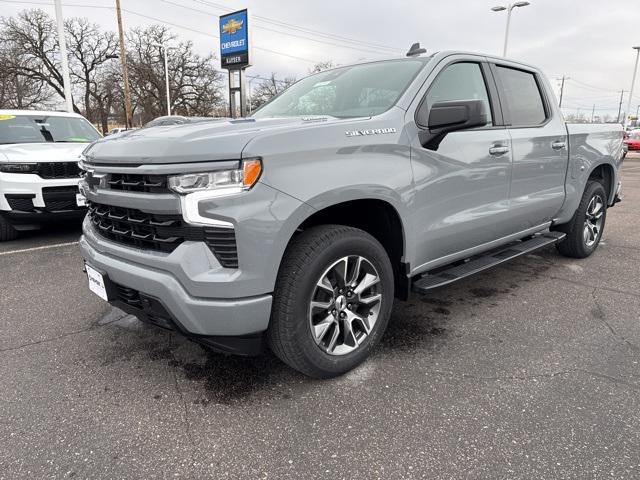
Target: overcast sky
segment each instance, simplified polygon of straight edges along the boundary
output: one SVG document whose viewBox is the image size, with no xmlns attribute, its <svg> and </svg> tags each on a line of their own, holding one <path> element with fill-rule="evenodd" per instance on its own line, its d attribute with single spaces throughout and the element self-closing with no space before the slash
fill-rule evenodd
<svg viewBox="0 0 640 480">
<path fill-rule="evenodd" d="M 506 18 L 506 12 L 491 12 L 490 7 L 500 5 L 499 0 L 411 0 L 388 2 L 365 0 L 247 0 L 121 0 L 125 27 L 144 26 L 153 23 L 167 23 L 181 39 L 192 41 L 199 53 L 218 52 L 217 27 L 218 15 L 248 7 L 253 17 L 254 61 L 248 75 L 304 76 L 315 61 L 328 60 L 341 64 L 367 59 L 385 58 L 403 55 L 412 42 L 419 41 L 430 52 L 454 49 L 461 49 L 493 54 L 501 54 Z M 617 114 L 621 89 L 629 90 L 635 57 L 632 46 L 640 44 L 640 7 L 637 0 L 530 0 L 531 5 L 513 10 L 508 56 L 540 66 L 557 86 L 555 78 L 565 75 L 571 77 L 565 84 L 565 113 L 575 113 L 577 108 L 590 116 L 594 103 L 597 113 Z M 115 0 L 63 0 L 65 17 L 78 16 L 86 17 L 108 29 L 116 30 Z M 43 8 L 53 14 L 53 0 L 0 0 L 2 16 L 10 16 L 25 8 Z M 640 102 L 640 81 L 637 81 L 632 106 L 632 114 Z M 625 93 L 624 111 L 628 98 Z"/>
</svg>

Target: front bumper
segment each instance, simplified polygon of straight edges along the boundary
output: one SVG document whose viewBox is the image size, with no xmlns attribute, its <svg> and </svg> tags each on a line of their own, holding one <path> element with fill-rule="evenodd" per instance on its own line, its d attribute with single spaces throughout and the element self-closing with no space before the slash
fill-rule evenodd
<svg viewBox="0 0 640 480">
<path fill-rule="evenodd" d="M 98 250 L 91 245 L 86 234 L 81 237 L 80 246 L 83 257 L 87 263 L 107 276 L 109 280 L 120 286 L 132 289 L 160 302 L 180 331 L 184 334 L 198 336 L 244 336 L 258 334 L 267 329 L 270 316 L 272 296 L 267 294 L 250 297 L 228 299 L 205 297 L 195 297 L 189 294 L 178 280 L 169 272 L 150 268 Z M 182 245 L 173 254 L 190 256 L 188 249 L 206 256 L 207 249 L 203 244 L 191 243 Z M 118 305 L 119 299 L 115 296 L 109 299 Z M 132 311 L 143 318 L 145 313 Z M 232 276 L 236 273 L 232 271 L 226 275 Z M 88 226 L 85 221 L 85 233 Z M 207 258 L 210 262 L 216 259 Z"/>
<path fill-rule="evenodd" d="M 44 223 L 67 219 L 78 219 L 85 215 L 87 209 L 77 207 L 75 203 L 75 196 L 78 190 L 79 178 L 45 179 L 35 174 L 18 174 L 0 173 L 0 212 L 17 230 L 27 230 L 37 228 Z"/>
</svg>

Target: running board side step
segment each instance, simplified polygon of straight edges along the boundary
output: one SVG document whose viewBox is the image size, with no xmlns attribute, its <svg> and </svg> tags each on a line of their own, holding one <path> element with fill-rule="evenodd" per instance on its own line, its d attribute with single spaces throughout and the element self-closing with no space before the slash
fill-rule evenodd
<svg viewBox="0 0 640 480">
<path fill-rule="evenodd" d="M 412 284 L 412 290 L 418 293 L 426 293 L 433 289 L 449 284 L 511 260 L 520 256 L 525 255 L 544 247 L 558 242 L 564 239 L 566 233 L 555 231 L 549 231 L 526 240 L 514 242 L 504 247 L 492 250 L 484 254 L 472 257 L 462 263 L 457 262 L 452 266 L 440 268 L 431 273 L 427 273 Z"/>
</svg>

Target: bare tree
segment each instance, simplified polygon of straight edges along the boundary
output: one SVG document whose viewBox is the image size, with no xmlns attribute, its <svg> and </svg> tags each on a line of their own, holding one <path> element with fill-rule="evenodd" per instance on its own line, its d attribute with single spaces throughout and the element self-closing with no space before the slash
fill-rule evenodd
<svg viewBox="0 0 640 480">
<path fill-rule="evenodd" d="M 11 60 L 10 69 L 20 76 L 49 86 L 64 100 L 64 92 L 63 81 L 59 59 L 59 48 L 55 23 L 44 11 L 36 9 L 22 11 L 15 17 L 1 17 L 0 22 L 0 28 L 2 32 L 3 41 L 12 46 L 16 54 Z M 74 111 L 81 112 L 74 102 Z"/>
<path fill-rule="evenodd" d="M 261 106 L 296 82 L 296 77 L 287 77 L 282 80 L 276 79 L 276 74 L 273 72 L 269 78 L 262 79 L 260 83 L 255 87 L 251 93 L 251 109 L 254 111 Z"/>
<path fill-rule="evenodd" d="M 20 75 L 14 67 L 14 60 L 16 53 L 12 45 L 0 45 L 0 108 L 25 109 L 29 109 L 40 108 L 49 105 L 52 95 L 51 89 L 41 81 Z"/>
<path fill-rule="evenodd" d="M 102 32 L 98 25 L 89 23 L 87 19 L 75 18 L 65 21 L 65 27 L 70 58 L 70 67 L 71 75 L 75 82 L 82 90 L 83 96 L 84 115 L 92 122 L 101 122 L 104 134 L 107 127 L 107 120 L 108 111 L 104 111 L 104 102 L 99 93 L 102 84 L 106 79 L 101 67 L 112 59 L 117 57 L 116 53 L 118 46 L 115 34 L 111 32 Z"/>
<path fill-rule="evenodd" d="M 170 85 L 170 92 L 172 111 L 175 115 L 208 116 L 213 115 L 217 107 L 223 102 L 221 76 L 215 69 L 212 55 L 203 57 L 193 52 L 192 42 L 177 42 L 177 38 L 164 26 L 154 25 L 145 29 L 134 29 L 128 35 L 128 62 L 134 109 L 140 113 L 144 122 L 166 113 L 166 92 L 164 67 L 161 49 L 156 45 L 163 44 L 171 47 L 167 51 Z"/>
<path fill-rule="evenodd" d="M 336 66 L 332 60 L 327 60 L 325 61 L 319 62 L 309 69 L 309 74 L 319 73 L 320 72 L 336 67 Z"/>
<path fill-rule="evenodd" d="M 218 114 L 224 104 L 220 72 L 215 69 L 213 55 L 201 56 L 195 53 L 191 42 L 180 42 L 165 26 L 153 25 L 144 29 L 134 29 L 127 34 L 127 44 L 134 112 L 142 123 L 164 114 L 166 110 L 166 94 L 164 64 L 158 44 L 169 44 L 168 59 L 172 112 L 179 115 L 206 116 Z M 57 95 L 64 100 L 64 90 L 59 59 L 59 48 L 55 23 L 43 10 L 25 10 L 16 16 L 0 18 L 0 36 L 3 41 L 0 45 L 0 104 L 28 108 L 39 106 Z M 108 61 L 116 56 L 118 44 L 114 32 L 105 32 L 85 19 L 70 18 L 65 23 L 73 91 L 80 102 L 74 103 L 74 109 L 102 127 L 106 132 L 110 115 L 121 110 L 123 99 L 121 72 L 118 63 Z"/>
</svg>

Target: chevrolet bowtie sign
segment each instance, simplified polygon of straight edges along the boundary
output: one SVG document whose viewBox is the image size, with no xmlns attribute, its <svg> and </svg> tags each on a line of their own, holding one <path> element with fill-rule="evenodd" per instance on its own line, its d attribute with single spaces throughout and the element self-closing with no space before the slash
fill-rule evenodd
<svg viewBox="0 0 640 480">
<path fill-rule="evenodd" d="M 245 9 L 227 15 L 221 16 L 219 22 L 221 67 L 228 69 L 237 69 L 246 67 L 250 65 L 250 53 L 248 15 L 248 11 Z"/>
</svg>

